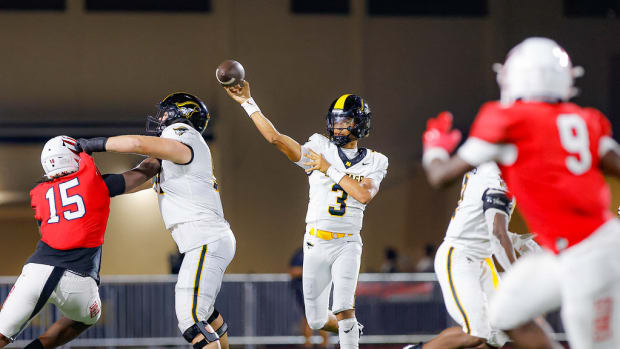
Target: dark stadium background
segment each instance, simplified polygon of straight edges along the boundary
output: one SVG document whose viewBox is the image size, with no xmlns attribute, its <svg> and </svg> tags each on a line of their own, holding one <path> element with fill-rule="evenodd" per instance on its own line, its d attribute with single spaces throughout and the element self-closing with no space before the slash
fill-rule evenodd
<svg viewBox="0 0 620 349">
<path fill-rule="evenodd" d="M 585 76 L 576 82 L 582 93 L 574 101 L 601 109 L 620 133 L 620 22 L 617 18 L 620 8 L 618 1 L 556 0 L 451 1 L 443 0 L 214 0 L 210 1 L 0 0 L 0 275 L 17 275 L 38 238 L 27 194 L 42 173 L 39 157 L 44 140 L 63 133 L 74 137 L 142 133 L 146 115 L 155 112 L 155 104 L 170 92 L 184 90 L 202 97 L 213 115 L 209 136 L 225 213 L 237 238 L 237 253 L 228 271 L 232 273 L 285 273 L 291 253 L 301 244 L 307 200 L 307 177 L 262 139 L 241 108 L 227 96 L 215 79 L 215 69 L 222 60 L 234 58 L 244 65 L 256 101 L 278 129 L 303 143 L 311 134 L 325 132 L 324 116 L 331 101 L 344 93 L 356 93 L 366 97 L 373 111 L 372 133 L 362 144 L 388 155 L 391 167 L 378 195 L 367 208 L 363 231 L 364 247 L 362 272 L 379 271 L 385 247 L 394 246 L 414 262 L 421 257 L 424 244 L 440 242 L 457 199 L 458 185 L 436 192 L 427 185 L 420 163 L 421 149 L 420 137 L 427 118 L 445 109 L 454 112 L 456 126 L 466 132 L 481 103 L 500 96 L 491 64 L 503 61 L 508 49 L 529 36 L 548 36 L 563 45 L 576 65 L 585 67 Z M 104 254 L 102 274 L 168 274 L 168 256 L 176 249 L 161 220 L 154 193 L 143 193 L 113 200 Z M 139 157 L 97 153 L 96 160 L 103 172 L 117 172 L 135 165 Z M 620 202 L 620 184 L 610 179 L 613 192 L 612 211 Z M 528 230 L 516 214 L 510 229 L 522 233 Z"/>
</svg>

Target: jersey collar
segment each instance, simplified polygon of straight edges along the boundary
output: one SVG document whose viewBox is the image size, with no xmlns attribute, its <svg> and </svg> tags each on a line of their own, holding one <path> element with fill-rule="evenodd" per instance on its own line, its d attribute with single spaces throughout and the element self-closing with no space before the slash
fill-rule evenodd
<svg viewBox="0 0 620 349">
<path fill-rule="evenodd" d="M 338 148 L 337 146 L 339 156 L 343 163 L 346 169 L 350 168 L 358 163 L 365 157 L 367 153 L 367 149 L 365 148 L 359 148 L 358 153 L 353 159 L 349 159 L 344 153 L 339 146 Z"/>
</svg>

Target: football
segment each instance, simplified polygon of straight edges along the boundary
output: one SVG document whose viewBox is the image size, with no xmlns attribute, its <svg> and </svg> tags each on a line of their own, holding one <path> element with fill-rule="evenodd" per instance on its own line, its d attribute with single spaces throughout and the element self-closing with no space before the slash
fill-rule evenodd
<svg viewBox="0 0 620 349">
<path fill-rule="evenodd" d="M 216 70 L 216 77 L 219 83 L 224 86 L 231 86 L 236 84 L 240 84 L 245 78 L 245 71 L 242 65 L 238 62 L 234 60 L 226 60 L 220 64 Z"/>
</svg>

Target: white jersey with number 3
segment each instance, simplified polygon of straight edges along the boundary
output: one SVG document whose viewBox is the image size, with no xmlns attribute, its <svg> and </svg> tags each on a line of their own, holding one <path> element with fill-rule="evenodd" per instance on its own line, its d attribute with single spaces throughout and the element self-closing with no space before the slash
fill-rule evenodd
<svg viewBox="0 0 620 349">
<path fill-rule="evenodd" d="M 308 227 L 338 233 L 359 233 L 362 227 L 363 213 L 366 206 L 347 194 L 342 188 L 326 175 L 318 171 L 313 171 L 309 176 L 309 202 L 306 220 Z M 387 156 L 369 149 L 361 148 L 350 159 L 342 149 L 333 144 L 324 136 L 315 133 L 302 147 L 302 157 L 297 164 L 304 168 L 309 168 L 302 164 L 310 160 L 304 156 L 310 149 L 321 155 L 333 166 L 359 182 L 369 178 L 379 185 L 387 173 L 388 161 Z"/>
<path fill-rule="evenodd" d="M 155 179 L 154 188 L 158 193 L 160 210 L 167 229 L 172 230 L 173 237 L 181 252 L 188 249 L 203 245 L 220 237 L 229 231 L 229 226 L 224 216 L 217 183 L 213 173 L 211 152 L 202 135 L 191 126 L 181 123 L 176 123 L 165 128 L 160 137 L 173 139 L 191 147 L 193 157 L 188 164 L 177 164 L 171 161 L 163 160 L 161 166 L 161 170 Z M 208 223 L 209 229 L 188 232 L 184 229 L 174 230 L 177 224 L 198 221 Z"/>
</svg>

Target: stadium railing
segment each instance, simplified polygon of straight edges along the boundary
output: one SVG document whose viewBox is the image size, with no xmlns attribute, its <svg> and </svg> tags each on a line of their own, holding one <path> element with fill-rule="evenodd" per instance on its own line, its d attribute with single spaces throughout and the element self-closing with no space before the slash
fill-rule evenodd
<svg viewBox="0 0 620 349">
<path fill-rule="evenodd" d="M 116 275 L 102 277 L 100 288 L 103 312 L 99 322 L 66 347 L 126 347 L 137 346 L 148 347 L 186 345 L 177 326 L 174 304 L 174 288 L 177 275 Z M 428 340 L 445 328 L 454 325 L 445 309 L 440 288 L 433 273 L 408 273 L 378 274 L 366 273 L 359 276 L 355 305 L 358 317 L 365 327 L 361 343 L 414 343 Z M 244 345 L 249 348 L 259 345 L 303 344 L 303 338 L 300 333 L 300 321 L 303 316 L 303 311 L 296 301 L 288 274 L 226 274 L 215 306 L 224 316 L 229 326 L 229 340 L 231 345 Z M 40 334 L 62 315 L 53 305 L 44 309 L 10 347 L 22 347 Z M 0 301 L 6 298 L 17 277 L 0 277 Z M 555 313 L 548 317 L 560 340 L 565 340 L 559 316 Z M 338 337 L 334 335 L 329 339 L 336 344 Z M 312 339 L 317 342 L 321 339 L 317 336 Z"/>
</svg>

